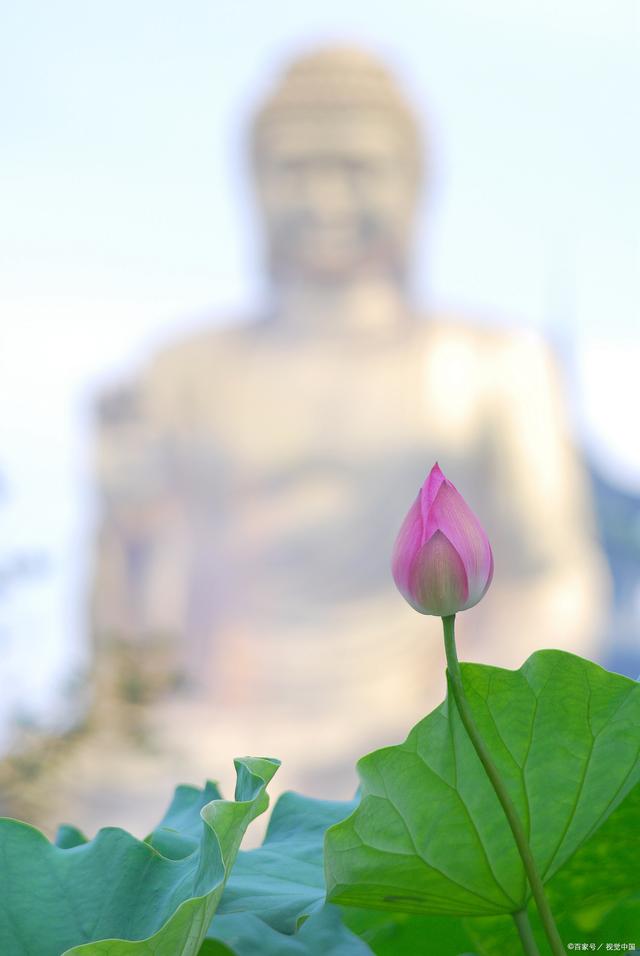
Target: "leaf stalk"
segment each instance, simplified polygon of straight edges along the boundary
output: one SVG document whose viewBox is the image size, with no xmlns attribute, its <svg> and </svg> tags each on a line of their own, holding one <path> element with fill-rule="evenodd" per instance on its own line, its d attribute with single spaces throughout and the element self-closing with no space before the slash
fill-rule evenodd
<svg viewBox="0 0 640 956">
<path fill-rule="evenodd" d="M 539 950 L 533 934 L 532 928 L 529 920 L 526 908 L 512 914 L 516 926 L 520 937 L 524 953 L 528 956 L 540 956 Z"/>
<path fill-rule="evenodd" d="M 464 688 L 455 642 L 455 614 L 442 618 L 443 623 L 447 668 L 448 682 L 463 725 L 492 785 L 505 814 L 516 843 L 549 945 L 553 956 L 566 956 L 566 952 L 560 936 L 522 823 L 511 798 L 478 728 L 472 713 Z M 538 950 L 525 948 L 526 956 L 534 956 Z M 521 928 L 516 918 L 517 914 L 513 914 L 524 946 Z"/>
</svg>

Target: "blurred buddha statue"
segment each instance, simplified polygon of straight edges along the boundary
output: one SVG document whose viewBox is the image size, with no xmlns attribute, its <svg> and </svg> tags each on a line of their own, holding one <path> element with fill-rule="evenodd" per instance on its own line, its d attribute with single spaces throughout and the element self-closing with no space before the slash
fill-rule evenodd
<svg viewBox="0 0 640 956">
<path fill-rule="evenodd" d="M 586 655 L 595 653 L 605 584 L 581 465 L 569 435 L 562 392 L 550 353 L 536 338 L 416 311 L 408 294 L 410 257 L 423 165 L 417 122 L 393 78 L 374 57 L 353 49 L 327 48 L 303 57 L 289 67 L 259 110 L 253 127 L 252 154 L 270 282 L 270 297 L 257 320 L 219 324 L 161 351 L 132 385 L 103 398 L 99 422 L 98 477 L 102 506 L 94 595 L 98 713 L 113 708 L 103 722 L 115 735 L 117 697 L 143 700 L 144 730 L 164 753 L 163 790 L 147 766 L 151 805 L 161 807 L 178 775 L 195 782 L 229 768 L 233 753 L 274 753 L 285 761 L 278 782 L 322 796 L 348 796 L 355 786 L 354 758 L 371 748 L 403 739 L 409 728 L 445 695 L 441 622 L 415 614 L 394 590 L 388 565 L 396 532 L 435 459 L 481 518 L 495 549 L 495 580 L 483 603 L 459 617 L 460 657 L 517 668 L 533 650 L 553 645 Z M 119 755 L 109 822 L 132 822 L 132 790 L 114 811 L 124 766 Z M 106 779 L 110 746 L 99 750 Z"/>
</svg>

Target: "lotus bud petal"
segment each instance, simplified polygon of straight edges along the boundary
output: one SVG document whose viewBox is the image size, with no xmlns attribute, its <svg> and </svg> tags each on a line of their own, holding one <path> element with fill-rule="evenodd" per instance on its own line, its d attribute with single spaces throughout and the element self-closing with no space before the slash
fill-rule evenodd
<svg viewBox="0 0 640 956">
<path fill-rule="evenodd" d="M 448 481 L 436 463 L 425 481 L 400 530 L 393 550 L 392 565 L 393 578 L 400 592 L 414 609 L 423 614 L 445 617 L 472 607 L 480 601 L 489 587 L 493 574 L 493 558 L 489 540 L 479 521 L 452 483 Z"/>
</svg>

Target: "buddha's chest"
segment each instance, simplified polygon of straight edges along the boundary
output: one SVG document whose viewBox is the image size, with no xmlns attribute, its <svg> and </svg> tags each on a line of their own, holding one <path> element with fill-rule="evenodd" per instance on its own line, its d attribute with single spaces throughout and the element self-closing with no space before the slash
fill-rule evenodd
<svg viewBox="0 0 640 956">
<path fill-rule="evenodd" d="M 245 524 L 252 536 L 283 533 L 289 527 L 310 532 L 312 522 L 321 534 L 330 524 L 346 529 L 351 523 L 375 520 L 380 524 L 388 512 L 391 522 L 398 520 L 392 502 L 406 504 L 437 457 L 450 466 L 457 459 L 473 460 L 481 424 L 478 420 L 480 403 L 474 399 L 461 403 L 459 394 L 446 386 L 451 362 L 441 363 L 429 344 L 417 339 L 392 348 L 355 352 L 346 348 L 270 351 L 254 350 L 220 368 L 203 392 L 197 437 L 192 447 L 199 449 L 198 461 L 207 463 L 204 496 L 225 503 L 226 513 Z M 188 475 L 200 474 L 200 467 L 187 468 Z"/>
<path fill-rule="evenodd" d="M 202 405 L 195 440 L 184 445 L 188 461 L 182 473 L 181 493 L 188 504 L 192 532 L 225 555 L 225 581 L 239 568 L 261 594 L 278 595 L 282 587 L 308 599 L 312 593 L 321 601 L 388 583 L 388 556 L 404 514 L 435 458 L 457 474 L 458 460 L 473 472 L 477 462 L 475 403 L 462 410 L 451 392 L 446 400 L 446 369 L 434 367 L 434 356 L 412 344 L 406 348 L 354 355 L 344 352 L 247 356 L 247 361 L 230 363 L 211 384 L 208 402 Z"/>
<path fill-rule="evenodd" d="M 322 461 L 348 462 L 360 460 L 385 449 L 391 455 L 423 430 L 421 425 L 419 364 L 411 354 L 385 361 L 381 357 L 357 358 L 335 354 L 328 357 L 312 356 L 276 362 L 254 362 L 240 375 L 227 382 L 225 403 L 229 413 L 222 418 L 217 417 L 216 428 L 224 445 L 231 450 L 238 469 L 270 472 L 284 468 L 296 468 L 302 462 Z"/>
</svg>

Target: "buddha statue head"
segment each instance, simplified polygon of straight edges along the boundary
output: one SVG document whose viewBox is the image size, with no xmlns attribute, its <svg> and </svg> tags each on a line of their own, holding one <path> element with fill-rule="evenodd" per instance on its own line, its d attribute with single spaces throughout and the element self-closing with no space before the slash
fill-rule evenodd
<svg viewBox="0 0 640 956">
<path fill-rule="evenodd" d="M 302 57 L 289 67 L 257 113 L 253 129 L 253 158 L 258 196 L 264 217 L 269 269 L 276 288 L 297 285 L 335 287 L 370 278 L 402 286 L 406 277 L 421 174 L 420 140 L 415 118 L 388 70 L 370 55 L 352 48 L 329 47 Z"/>
</svg>

